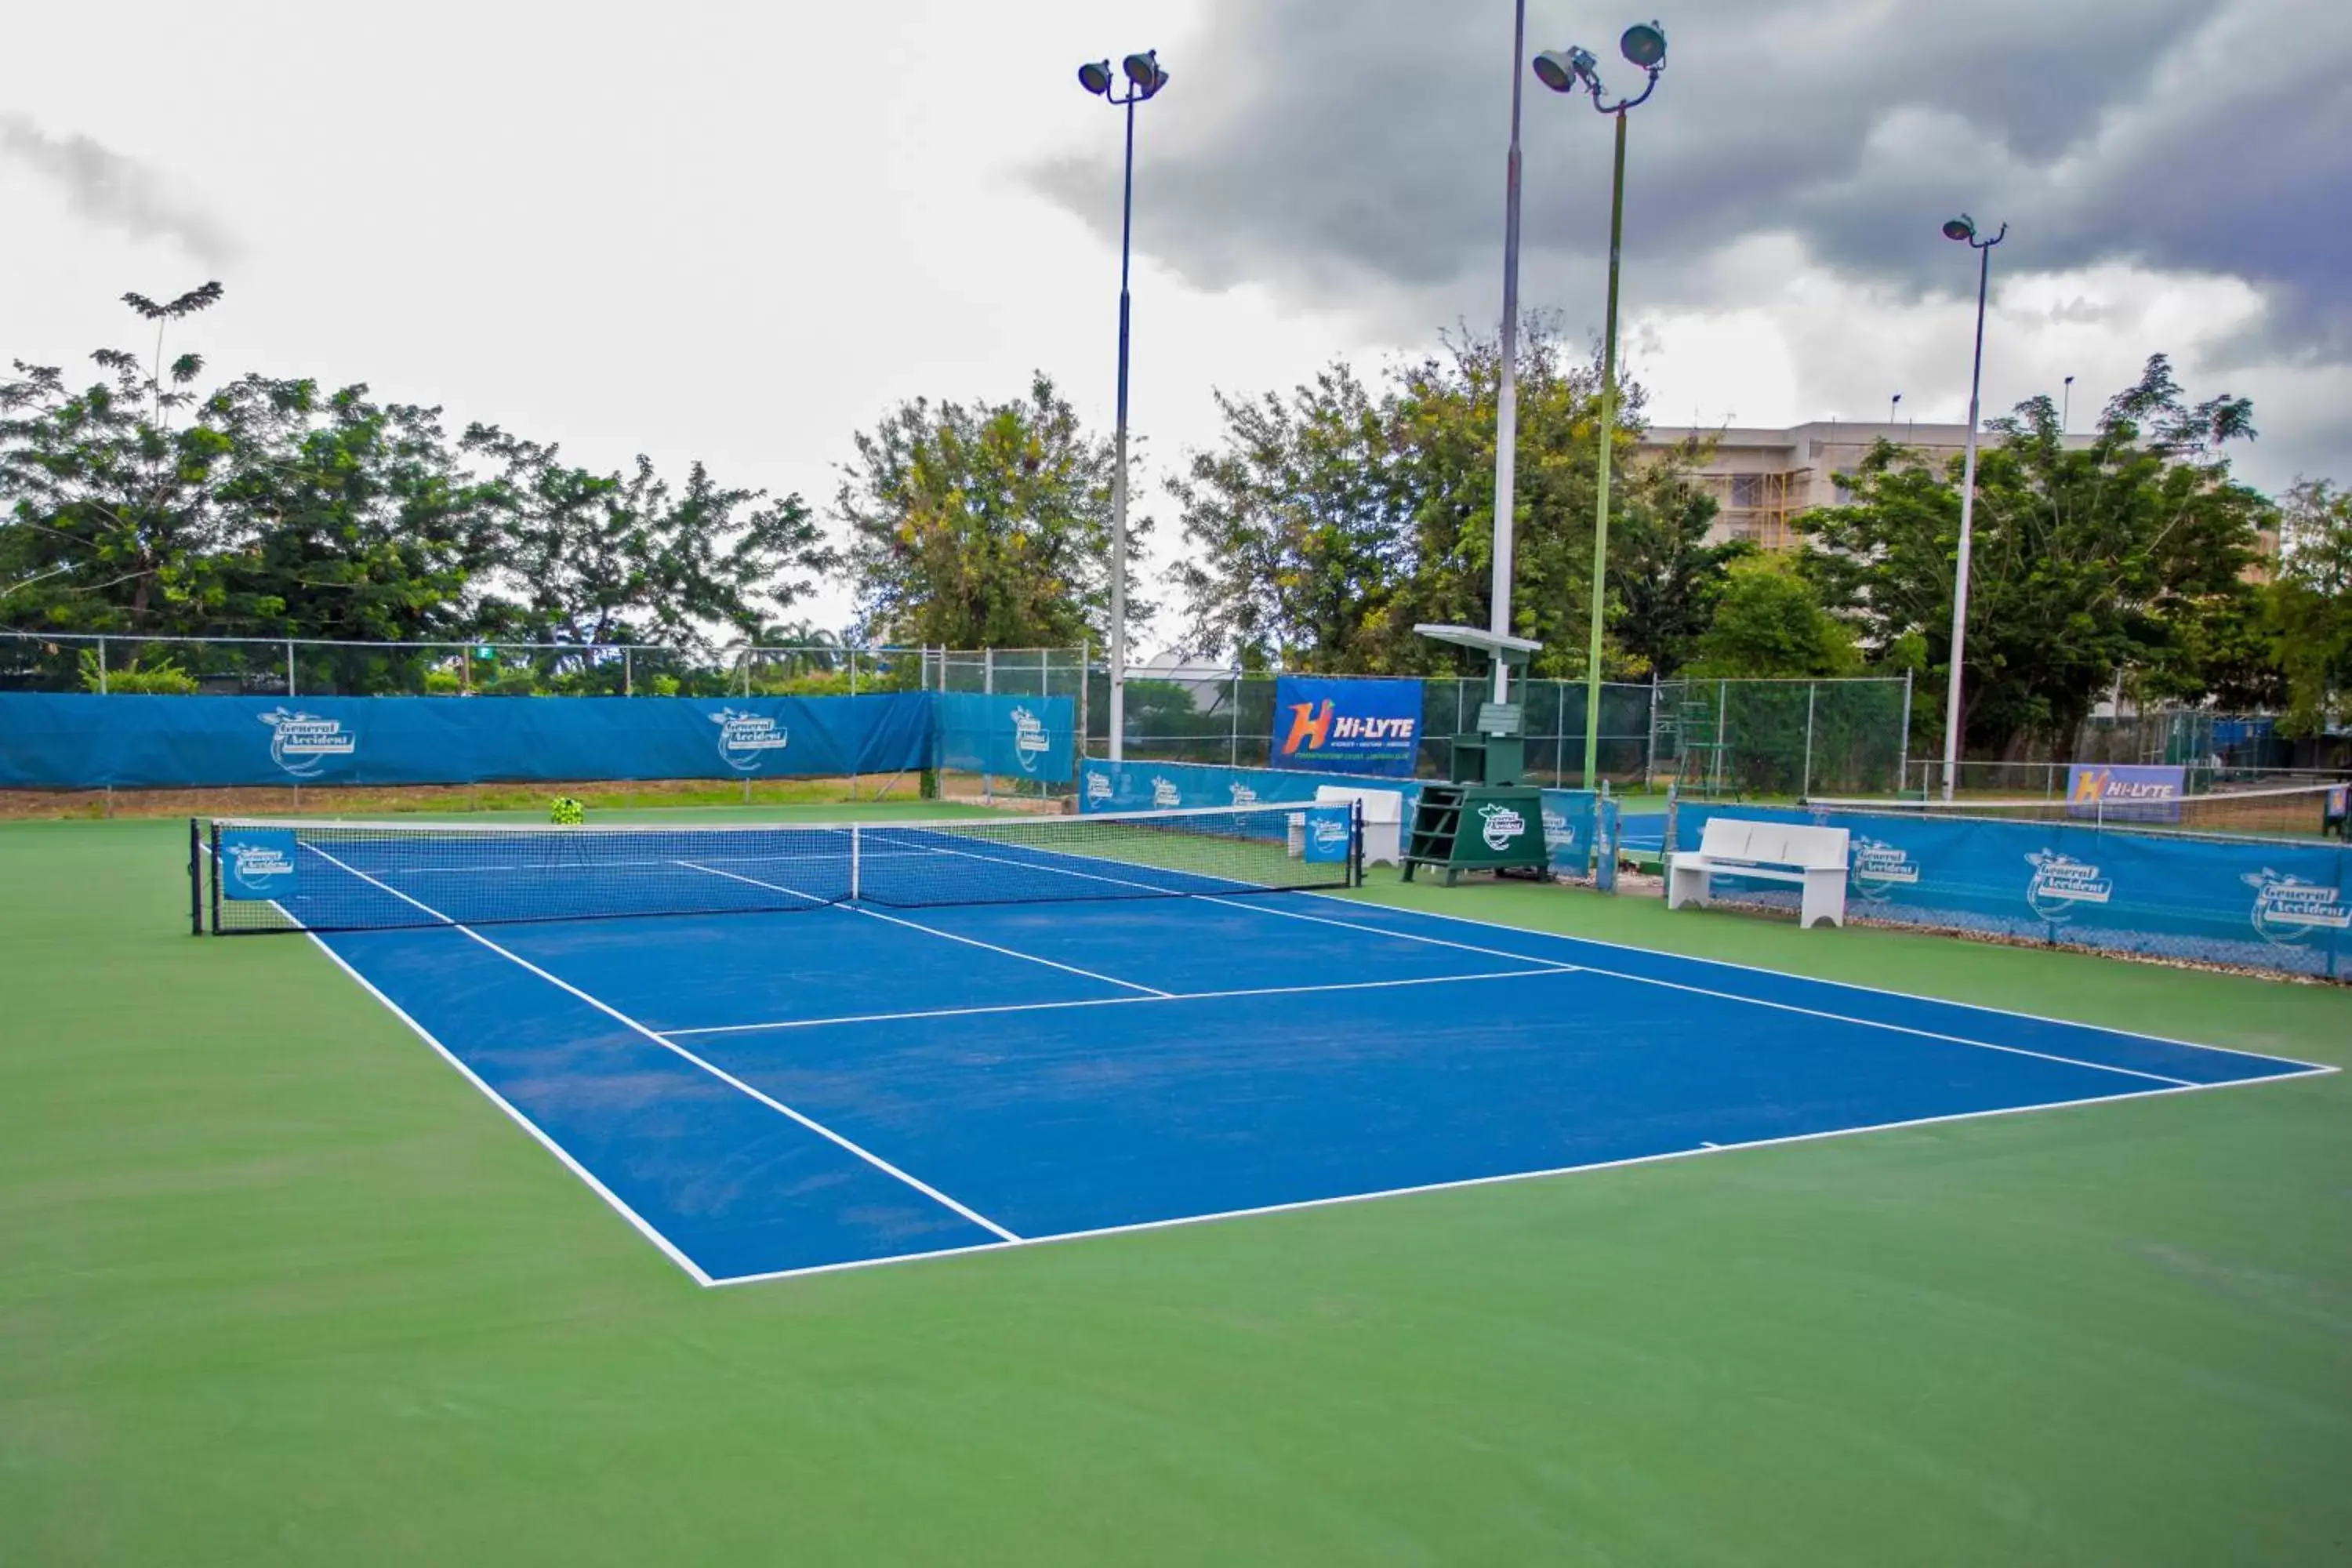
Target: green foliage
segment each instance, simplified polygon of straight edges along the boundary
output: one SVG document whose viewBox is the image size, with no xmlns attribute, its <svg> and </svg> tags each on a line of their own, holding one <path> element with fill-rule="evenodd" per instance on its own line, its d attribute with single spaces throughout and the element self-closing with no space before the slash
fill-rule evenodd
<svg viewBox="0 0 2352 1568">
<path fill-rule="evenodd" d="M 1623 507 L 1613 523 L 1610 549 L 1611 584 L 1618 605 L 1610 623 L 1631 674 L 1676 675 L 1695 657 L 1698 639 L 1714 619 L 1733 564 L 1753 554 L 1755 546 L 1742 540 L 1709 544 L 1706 538 L 1717 512 L 1717 502 L 1691 479 L 1689 472 L 1708 456 L 1704 445 L 1695 443 L 1630 475 L 1622 491 Z"/>
<path fill-rule="evenodd" d="M 749 684 L 753 695 L 809 697 L 819 696 L 846 696 L 852 694 L 851 673 L 845 668 L 840 669 L 803 673 L 777 673 L 754 676 Z M 861 681 L 860 690 L 874 689 Z"/>
<path fill-rule="evenodd" d="M 1468 337 L 1391 372 L 1377 393 L 1339 363 L 1285 397 L 1219 398 L 1226 426 L 1217 447 L 1196 455 L 1172 487 L 1193 552 L 1179 573 L 1194 609 L 1187 643 L 1210 657 L 1231 653 L 1244 666 L 1433 674 L 1451 670 L 1456 656 L 1412 634 L 1417 622 L 1488 625 L 1491 607 L 1499 342 Z M 1538 320 L 1523 333 L 1517 359 L 1513 630 L 1545 642 L 1533 674 L 1580 677 L 1586 658 L 1600 421 L 1598 369 L 1567 364 L 1555 330 Z M 1714 502 L 1690 484 L 1683 459 L 1632 468 L 1642 394 L 1626 385 L 1613 460 L 1623 479 L 1612 552 L 1608 674 L 1641 674 L 1681 661 L 1733 552 L 1703 545 Z"/>
<path fill-rule="evenodd" d="M 173 662 L 169 655 L 159 652 L 135 654 L 128 667 L 102 670 L 100 649 L 91 647 L 81 650 L 77 664 L 84 691 L 117 694 L 191 695 L 201 689 L 197 679 Z"/>
<path fill-rule="evenodd" d="M 635 642 L 702 646 L 706 626 L 723 624 L 745 637 L 814 585 L 804 575 L 833 563 L 815 524 L 796 495 L 772 501 L 765 492 L 719 487 L 698 461 L 690 467 L 683 490 L 674 492 L 642 455 L 628 475 L 600 475 L 562 462 L 559 448 L 512 437 L 496 426 L 477 425 L 465 431 L 463 447 L 498 465 L 491 500 L 517 591 L 493 595 L 483 604 L 481 622 L 517 640 L 587 645 Z"/>
<path fill-rule="evenodd" d="M 2281 510 L 2280 566 L 2267 605 L 2266 626 L 2287 687 L 2287 707 L 2280 730 L 2291 735 L 2309 735 L 2341 721 L 2352 685 L 2352 494 L 2327 481 L 2299 480 L 2290 490 Z"/>
<path fill-rule="evenodd" d="M 1391 607 L 1405 574 L 1401 464 L 1394 462 L 1393 411 L 1378 405 L 1349 367 L 1339 363 L 1284 398 L 1271 393 L 1251 400 L 1215 395 L 1227 428 L 1218 449 L 1193 454 L 1184 476 L 1170 481 L 1192 552 L 1176 570 L 1192 606 L 1188 645 L 1211 657 L 1229 653 L 1246 668 L 1381 668 Z"/>
<path fill-rule="evenodd" d="M 707 650 L 715 627 L 746 635 L 803 595 L 832 560 L 801 500 L 722 487 L 698 463 L 675 490 L 641 458 L 631 473 L 601 475 L 561 463 L 558 451 L 478 425 L 453 447 L 433 408 L 373 401 L 362 384 L 326 393 L 316 381 L 250 375 L 199 395 L 204 361 L 192 353 L 163 363 L 161 333 L 221 298 L 211 283 L 167 303 L 125 298 L 160 333 L 152 368 L 115 349 L 96 353 L 104 379 L 75 390 L 58 368 L 16 363 L 14 379 L 0 383 L 0 568 L 9 621 L 52 631 L 401 642 L 489 637 L 575 644 L 632 640 Z M 415 689 L 427 679 L 428 657 L 342 649 L 310 653 L 328 689 L 347 691 Z M 619 690 L 620 670 L 577 658 L 534 671 L 530 689 Z M 475 689 L 507 689 L 503 673 Z"/>
<path fill-rule="evenodd" d="M 1754 555 L 1734 562 L 1708 626 L 1696 640 L 1696 659 L 1690 673 L 1703 677 L 1755 678 L 1833 677 L 1859 673 L 1862 663 L 1851 629 L 1823 607 L 1817 591 L 1786 555 Z"/>
<path fill-rule="evenodd" d="M 1385 630 L 1389 668 L 1403 673 L 1444 674 L 1457 668 L 1460 657 L 1411 633 L 1423 621 L 1487 626 L 1491 616 L 1497 395 L 1502 364 L 1498 340 L 1476 338 L 1449 343 L 1445 356 L 1431 356 L 1398 374 L 1391 405 L 1407 477 L 1410 576 Z M 1529 668 L 1535 677 L 1581 677 L 1585 672 L 1600 427 L 1598 367 L 1570 367 L 1553 325 L 1536 320 L 1521 333 L 1517 368 L 1511 630 L 1546 644 Z M 1622 472 L 1632 461 L 1642 394 L 1622 387 L 1613 460 Z"/>
<path fill-rule="evenodd" d="M 861 633 L 867 642 L 962 647 L 1065 647 L 1104 640 L 1108 620 L 1114 454 L 1110 443 L 1089 435 L 1048 377 L 1039 374 L 1023 400 L 970 405 L 916 398 L 856 437 L 856 458 L 845 468 L 834 509 L 851 535 L 845 570 L 856 595 Z M 1152 609 L 1133 595 L 1134 574 L 1151 521 L 1131 514 L 1129 524 L 1129 616 L 1145 621 Z"/>
<path fill-rule="evenodd" d="M 2091 705 L 2119 679 L 2152 696 L 2181 696 L 2249 679 L 2246 635 L 2255 591 L 2244 579 L 2269 503 L 2230 478 L 2222 444 L 2252 436 L 2250 404 L 2225 396 L 2189 405 L 2161 355 L 2151 358 L 2140 381 L 2110 402 L 2090 447 L 2071 450 L 2061 441 L 2056 408 L 2041 397 L 1991 425 L 2000 440 L 1979 455 L 1963 714 L 1968 750 L 1993 755 L 2032 738 L 2067 745 Z M 1829 605 L 1857 625 L 1864 648 L 1879 662 L 1920 671 L 1922 723 L 1933 724 L 1950 661 L 1949 626 L 1959 507 L 1958 459 L 1938 475 L 1896 447 L 1882 442 L 1851 479 L 1855 505 L 1808 512 L 1796 522 L 1817 544 L 1804 563 Z"/>
</svg>

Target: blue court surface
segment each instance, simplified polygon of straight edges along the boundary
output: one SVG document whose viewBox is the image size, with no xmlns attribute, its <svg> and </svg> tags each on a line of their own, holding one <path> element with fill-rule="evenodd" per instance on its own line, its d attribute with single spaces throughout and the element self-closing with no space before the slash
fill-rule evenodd
<svg viewBox="0 0 2352 1568">
<path fill-rule="evenodd" d="M 1300 892 L 897 910 L 845 903 L 773 912 L 360 931 L 313 938 L 695 1279 L 725 1283 L 1990 1113 L 2216 1088 L 2329 1068 Z"/>
</svg>

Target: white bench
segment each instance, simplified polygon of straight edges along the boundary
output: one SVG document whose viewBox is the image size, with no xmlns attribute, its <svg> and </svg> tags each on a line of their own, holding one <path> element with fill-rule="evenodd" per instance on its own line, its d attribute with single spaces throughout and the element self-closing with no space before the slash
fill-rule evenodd
<svg viewBox="0 0 2352 1568">
<path fill-rule="evenodd" d="M 1321 806 L 1357 805 L 1360 806 L 1363 862 L 1366 866 L 1402 864 L 1402 795 L 1396 791 L 1331 785 L 1318 786 L 1315 805 Z M 1290 819 L 1291 854 L 1297 855 L 1303 850 L 1305 815 L 1294 814 Z"/>
<path fill-rule="evenodd" d="M 1720 874 L 1798 884 L 1801 887 L 1801 928 L 1823 921 L 1842 927 L 1844 913 L 1850 833 L 1843 828 L 1742 820 L 1718 816 L 1706 820 L 1697 851 L 1676 851 L 1670 857 L 1667 894 L 1669 909 L 1710 901 L 1712 875 Z"/>
</svg>

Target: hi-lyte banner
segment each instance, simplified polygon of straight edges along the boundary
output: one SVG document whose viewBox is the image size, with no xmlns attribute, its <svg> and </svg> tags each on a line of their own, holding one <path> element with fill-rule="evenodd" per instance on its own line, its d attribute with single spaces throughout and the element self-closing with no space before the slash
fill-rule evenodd
<svg viewBox="0 0 2352 1568">
<path fill-rule="evenodd" d="M 1421 730 L 1423 685 L 1420 681 L 1283 676 L 1276 680 L 1272 760 L 1275 766 L 1410 777 L 1414 773 Z"/>
<path fill-rule="evenodd" d="M 2069 816 L 2088 819 L 2178 823 L 2185 785 L 2185 768 L 2177 765 L 2070 764 L 2067 796 Z"/>
<path fill-rule="evenodd" d="M 2061 823 L 2026 823 L 1754 807 L 1681 806 L 1675 814 L 1675 842 L 1695 845 L 1709 816 L 1817 823 L 1850 830 L 1849 910 L 1856 917 L 2333 977 L 2352 972 L 2352 851 L 2321 844 L 2215 841 Z M 1773 902 L 1774 885 L 1756 882 L 1742 895 Z"/>
<path fill-rule="evenodd" d="M 927 693 L 810 699 L 320 698 L 285 699 L 130 695 L 0 694 L 0 788 L 191 787 L 232 785 L 459 784 L 481 782 L 826 776 L 920 769 L 930 747 L 932 707 Z"/>
</svg>

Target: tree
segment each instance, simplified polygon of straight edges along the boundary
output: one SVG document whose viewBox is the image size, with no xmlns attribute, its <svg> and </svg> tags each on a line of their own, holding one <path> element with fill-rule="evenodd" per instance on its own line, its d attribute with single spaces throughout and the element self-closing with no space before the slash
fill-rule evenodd
<svg viewBox="0 0 2352 1568">
<path fill-rule="evenodd" d="M 173 429 L 170 416 L 196 401 L 190 388 L 204 371 L 201 356 L 184 353 L 166 367 L 161 359 L 163 327 L 215 303 L 222 289 L 210 282 L 163 306 L 131 294 L 125 301 L 158 325 L 158 348 L 152 371 L 126 352 L 100 349 L 90 356 L 109 376 L 79 391 L 68 390 L 61 369 L 14 362 L 16 379 L 0 384 L 0 501 L 9 509 L 10 618 L 61 631 L 174 632 L 202 618 L 205 574 L 227 526 L 211 490 L 212 469 L 229 449 L 227 437 L 201 422 Z"/>
<path fill-rule="evenodd" d="M 1714 620 L 1732 564 L 1754 553 L 1754 545 L 1742 540 L 1709 544 L 1706 538 L 1717 510 L 1717 500 L 1693 481 L 1689 472 L 1706 454 L 1696 441 L 1628 477 L 1623 510 L 1612 531 L 1610 579 L 1619 605 L 1612 626 L 1627 661 L 1662 678 L 1676 675 L 1694 656 L 1697 640 Z"/>
<path fill-rule="evenodd" d="M 856 593 L 861 638 L 868 642 L 950 647 L 1065 647 L 1108 640 L 1113 457 L 1111 443 L 1090 435 L 1046 375 L 1037 374 L 1025 399 L 972 405 L 913 399 L 856 437 L 856 458 L 845 467 L 834 510 L 850 534 L 845 573 Z M 1129 623 L 1147 621 L 1153 610 L 1132 592 L 1151 521 L 1130 516 L 1128 550 Z"/>
<path fill-rule="evenodd" d="M 497 463 L 491 503 L 499 517 L 507 579 L 481 608 L 483 627 L 517 639 L 585 646 L 630 642 L 703 648 L 719 626 L 745 640 L 811 590 L 811 575 L 835 564 L 800 497 L 721 487 L 698 461 L 676 492 L 643 455 L 629 473 L 599 475 L 562 461 L 559 447 L 518 438 L 493 426 L 475 425 L 465 432 L 463 447 Z"/>
<path fill-rule="evenodd" d="M 490 489 L 462 470 L 438 424 L 438 409 L 373 403 L 361 384 L 321 395 L 316 382 L 247 376 L 206 398 L 202 416 L 228 442 L 214 467 L 212 494 L 224 520 L 220 558 L 210 565 L 206 621 L 212 626 L 307 638 L 400 642 L 465 637 L 471 629 L 466 603 L 469 583 L 497 558 L 499 542 Z"/>
<path fill-rule="evenodd" d="M 1393 368 L 1376 395 L 1339 364 L 1285 398 L 1220 399 L 1227 426 L 1218 447 L 1194 457 L 1185 478 L 1172 482 L 1193 552 L 1183 578 L 1195 605 L 1192 646 L 1207 654 L 1234 649 L 1247 662 L 1394 673 L 1444 673 L 1456 655 L 1412 633 L 1415 623 L 1490 624 L 1499 341 L 1465 335 L 1446 340 L 1444 352 Z M 1531 673 L 1546 677 L 1582 675 L 1586 658 L 1599 422 L 1598 366 L 1569 367 L 1551 322 L 1529 321 L 1519 341 L 1511 629 L 1545 643 Z M 1612 625 L 1631 625 L 1644 646 L 1637 656 L 1612 644 L 1604 658 L 1616 670 L 1643 670 L 1688 631 L 1652 595 L 1632 597 L 1635 573 L 1645 586 L 1662 563 L 1685 574 L 1700 599 L 1718 565 L 1691 553 L 1710 504 L 1664 479 L 1628 475 L 1635 545 L 1615 559 L 1610 581 Z M 1625 466 L 1634 451 L 1642 393 L 1629 384 L 1620 391 L 1629 418 L 1617 433 L 1616 461 Z"/>
<path fill-rule="evenodd" d="M 2352 682 L 2352 494 L 2328 481 L 2298 479 L 2281 508 L 2280 568 L 2270 595 L 2266 622 L 2287 688 L 2287 707 L 2280 729 L 2291 736 L 2314 734 L 2340 720 Z"/>
<path fill-rule="evenodd" d="M 1851 629 L 1823 607 L 1815 589 L 1788 556 L 1774 554 L 1748 556 L 1732 563 L 1710 623 L 1696 641 L 1696 660 L 1690 672 L 1707 678 L 1822 678 L 1854 674 L 1862 665 Z"/>
<path fill-rule="evenodd" d="M 1216 395 L 1226 428 L 1219 447 L 1192 455 L 1184 477 L 1170 480 L 1192 551 L 1177 573 L 1192 607 L 1186 646 L 1204 657 L 1231 654 L 1245 668 L 1355 669 L 1375 668 L 1381 657 L 1367 645 L 1382 637 L 1389 609 L 1411 566 L 1391 409 L 1376 404 L 1350 369 L 1338 363 L 1284 399 L 1273 394 L 1245 400 Z"/>
<path fill-rule="evenodd" d="M 2095 701 L 2119 679 L 2165 695 L 2209 689 L 2243 652 L 2242 642 L 2209 635 L 2250 610 L 2244 575 L 2269 503 L 2230 478 L 2223 444 L 2252 436 L 2250 404 L 2226 395 L 2189 405 L 2160 354 L 2135 384 L 2109 403 L 2089 447 L 2068 448 L 2048 398 L 2031 399 L 1991 426 L 2000 439 L 1979 456 L 1962 720 L 1968 750 L 2003 754 L 2033 740 L 2063 750 Z M 1948 668 L 1951 597 L 1959 506 L 1958 459 L 1938 475 L 1896 447 L 1881 442 L 1851 479 L 1855 505 L 1805 513 L 1796 522 L 1812 542 L 1804 564 L 1830 606 L 1852 619 L 1873 659 L 1926 675 L 1916 715 L 1932 726 Z"/>
<path fill-rule="evenodd" d="M 1498 336 L 1460 338 L 1397 374 L 1393 404 L 1408 471 L 1413 572 L 1390 627 L 1390 668 L 1436 674 L 1454 668 L 1458 657 L 1410 633 L 1419 621 L 1487 626 L 1491 621 L 1497 408 L 1501 360 Z M 1526 322 L 1519 337 L 1517 384 L 1511 631 L 1544 643 L 1528 673 L 1539 677 L 1581 677 L 1587 656 L 1600 409 L 1598 364 L 1570 368 L 1555 322 L 1539 316 Z M 1623 420 L 1614 435 L 1613 459 L 1622 472 L 1633 453 L 1643 395 L 1628 384 L 1619 390 Z"/>
</svg>

